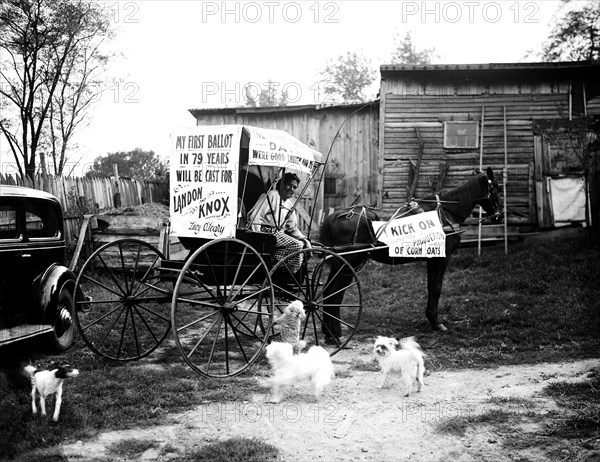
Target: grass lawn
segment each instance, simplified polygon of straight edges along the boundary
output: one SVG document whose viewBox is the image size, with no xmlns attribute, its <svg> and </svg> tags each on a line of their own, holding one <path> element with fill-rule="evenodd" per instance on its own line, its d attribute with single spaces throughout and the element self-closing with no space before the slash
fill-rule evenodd
<svg viewBox="0 0 600 462">
<path fill-rule="evenodd" d="M 363 314 L 356 338 L 370 342 L 376 334 L 400 337 L 414 335 L 428 354 L 428 369 L 481 367 L 598 357 L 598 334 L 600 326 L 600 250 L 586 248 L 575 241 L 537 244 L 513 244 L 506 257 L 502 246 L 484 248 L 480 258 L 475 249 L 461 248 L 451 261 L 440 302 L 440 314 L 449 328 L 447 333 L 432 332 L 424 316 L 427 293 L 425 263 L 420 263 L 391 267 L 370 262 L 359 273 L 363 296 Z M 220 400 L 243 400 L 259 387 L 259 380 L 269 372 L 263 359 L 241 377 L 222 379 L 200 379 L 185 365 L 169 336 L 164 346 L 145 359 L 130 363 L 110 362 L 96 356 L 78 338 L 74 347 L 61 356 L 48 356 L 36 350 L 34 342 L 0 349 L 0 459 L 10 458 L 29 450 L 53 446 L 61 442 L 91 438 L 100 430 L 114 430 L 165 423 L 170 413 L 180 412 L 200 404 Z M 31 416 L 29 381 L 20 372 L 27 363 L 44 366 L 58 359 L 68 360 L 82 371 L 79 377 L 67 383 L 59 424 Z M 114 450 L 127 455 L 142 450 L 149 445 L 138 443 Z M 589 388 L 569 389 L 570 403 L 581 403 L 578 393 L 589 393 Z M 598 432 L 596 414 L 579 424 Z M 548 393 L 565 394 L 566 390 L 556 389 Z"/>
</svg>

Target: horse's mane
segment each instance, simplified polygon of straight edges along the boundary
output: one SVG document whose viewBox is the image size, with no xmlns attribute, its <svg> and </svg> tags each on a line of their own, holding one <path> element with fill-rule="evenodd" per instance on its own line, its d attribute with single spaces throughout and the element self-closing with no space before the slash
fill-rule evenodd
<svg viewBox="0 0 600 462">
<path fill-rule="evenodd" d="M 470 202 L 475 198 L 479 199 L 487 187 L 487 176 L 483 173 L 478 173 L 478 174 L 466 182 L 450 190 L 440 192 L 440 198 L 447 200 L 457 201 L 461 203 L 466 202 Z"/>
</svg>

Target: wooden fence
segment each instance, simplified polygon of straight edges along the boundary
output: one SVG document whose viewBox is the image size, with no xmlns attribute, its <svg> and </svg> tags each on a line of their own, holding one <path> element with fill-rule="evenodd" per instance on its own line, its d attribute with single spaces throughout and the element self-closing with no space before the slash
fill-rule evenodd
<svg viewBox="0 0 600 462">
<path fill-rule="evenodd" d="M 91 178 L 83 177 L 47 177 L 37 176 L 34 183 L 28 178 L 24 180 L 19 177 L 0 174 L 0 185 L 15 185 L 24 186 L 48 192 L 57 197 L 61 204 L 64 212 L 64 219 L 65 237 L 68 245 L 75 241 L 79 232 L 83 214 L 100 213 L 111 209 L 117 206 L 119 202 L 121 207 L 135 206 L 147 203 L 160 203 L 168 206 L 168 191 L 169 187 L 167 182 L 141 181 L 129 178 L 120 177 L 116 182 L 114 178 L 100 177 Z"/>
</svg>

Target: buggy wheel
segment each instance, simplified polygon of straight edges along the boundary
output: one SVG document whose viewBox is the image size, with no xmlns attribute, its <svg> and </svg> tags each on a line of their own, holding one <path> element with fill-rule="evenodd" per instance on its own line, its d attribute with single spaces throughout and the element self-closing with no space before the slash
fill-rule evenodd
<svg viewBox="0 0 600 462">
<path fill-rule="evenodd" d="M 160 251 L 150 244 L 136 239 L 122 239 L 104 245 L 97 249 L 84 264 L 77 278 L 74 292 L 76 296 L 75 309 L 75 320 L 79 334 L 87 346 L 98 355 L 114 360 L 125 361 L 136 360 L 148 355 L 158 347 L 168 334 L 170 327 L 170 321 L 166 304 L 171 299 L 172 283 L 162 278 L 159 273 L 159 265 L 164 256 Z"/>
<path fill-rule="evenodd" d="M 238 375 L 244 371 L 258 358 L 267 342 L 273 319 L 273 290 L 270 280 L 269 270 L 264 260 L 254 248 L 241 240 L 225 238 L 212 241 L 199 248 L 189 257 L 180 273 L 175 286 L 171 309 L 171 318 L 175 341 L 185 362 L 199 375 L 211 377 L 225 377 Z"/>
<path fill-rule="evenodd" d="M 271 272 L 275 298 L 274 304 L 276 317 L 291 301 L 300 300 L 304 305 L 306 317 L 300 327 L 300 338 L 307 342 L 307 346 L 318 345 L 327 349 L 332 356 L 347 344 L 354 334 L 359 324 L 362 310 L 362 298 L 359 280 L 354 269 L 346 260 L 329 249 L 312 249 L 303 249 L 286 257 L 275 265 Z M 289 263 L 296 258 L 300 253 L 303 257 L 301 269 L 295 273 Z"/>
</svg>

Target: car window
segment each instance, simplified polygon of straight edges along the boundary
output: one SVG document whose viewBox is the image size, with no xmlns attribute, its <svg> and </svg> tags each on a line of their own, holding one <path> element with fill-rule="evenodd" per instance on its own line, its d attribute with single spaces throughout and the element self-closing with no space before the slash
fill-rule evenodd
<svg viewBox="0 0 600 462">
<path fill-rule="evenodd" d="M 0 206 L 0 240 L 5 240 L 14 239 L 18 238 L 17 221 L 17 211 L 13 207 L 9 206 Z"/>
<path fill-rule="evenodd" d="M 59 232 L 57 216 L 52 208 L 32 207 L 28 207 L 25 214 L 26 224 L 26 235 L 30 238 L 42 238 L 57 237 Z"/>
</svg>

